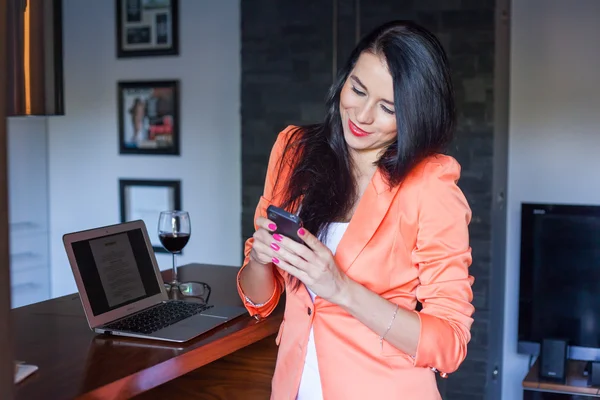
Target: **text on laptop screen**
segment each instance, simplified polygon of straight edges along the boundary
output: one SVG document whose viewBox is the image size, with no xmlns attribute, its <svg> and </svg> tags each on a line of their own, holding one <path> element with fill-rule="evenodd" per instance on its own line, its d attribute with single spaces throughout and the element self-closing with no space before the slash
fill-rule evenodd
<svg viewBox="0 0 600 400">
<path fill-rule="evenodd" d="M 76 242 L 72 244 L 73 251 L 89 301 L 93 314 L 96 316 L 134 302 L 160 293 L 160 289 L 148 249 L 141 228 L 129 231 L 93 239 Z"/>
</svg>

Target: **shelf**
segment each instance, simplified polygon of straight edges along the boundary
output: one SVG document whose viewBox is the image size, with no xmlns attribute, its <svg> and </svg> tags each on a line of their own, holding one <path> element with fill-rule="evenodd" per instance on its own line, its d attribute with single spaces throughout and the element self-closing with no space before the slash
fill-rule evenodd
<svg viewBox="0 0 600 400">
<path fill-rule="evenodd" d="M 584 396 L 587 398 L 600 398 L 600 387 L 588 386 L 588 378 L 584 373 L 587 361 L 568 360 L 567 364 L 567 377 L 564 383 L 550 381 L 544 380 L 539 378 L 539 358 L 531 368 L 522 383 L 524 391 L 533 391 L 578 396 Z"/>
</svg>

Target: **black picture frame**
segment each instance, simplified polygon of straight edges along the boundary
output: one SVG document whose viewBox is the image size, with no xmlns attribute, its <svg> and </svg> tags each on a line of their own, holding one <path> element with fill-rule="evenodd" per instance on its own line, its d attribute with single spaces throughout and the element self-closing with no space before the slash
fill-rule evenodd
<svg viewBox="0 0 600 400">
<path fill-rule="evenodd" d="M 147 57 L 158 56 L 179 56 L 179 0 L 115 0 L 116 20 L 116 36 L 117 58 Z"/>
<path fill-rule="evenodd" d="M 118 81 L 117 93 L 119 144 L 119 154 L 171 155 L 180 156 L 180 97 L 178 80 L 151 80 L 147 81 Z"/>
<path fill-rule="evenodd" d="M 181 198 L 181 180 L 129 179 L 119 179 L 119 190 L 120 218 L 121 222 L 126 222 L 140 219 L 145 222 L 154 251 L 158 253 L 168 253 L 161 244 L 159 239 L 157 230 L 159 217 L 161 211 L 182 209 Z"/>
</svg>

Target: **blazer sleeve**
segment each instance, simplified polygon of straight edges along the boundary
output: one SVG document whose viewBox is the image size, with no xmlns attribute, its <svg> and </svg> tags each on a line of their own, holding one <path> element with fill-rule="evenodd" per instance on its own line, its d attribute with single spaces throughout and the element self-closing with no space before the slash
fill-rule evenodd
<svg viewBox="0 0 600 400">
<path fill-rule="evenodd" d="M 471 337 L 470 331 L 473 321 L 472 288 L 473 280 L 468 271 L 472 261 L 468 228 L 471 218 L 471 210 L 464 195 L 457 185 L 460 174 L 460 166 L 453 158 L 446 156 L 439 156 L 424 166 L 424 180 L 419 199 L 419 221 L 416 248 L 413 253 L 413 261 L 418 266 L 420 284 L 416 292 L 417 299 L 422 303 L 422 310 L 416 314 L 420 317 L 421 330 L 414 362 L 416 366 L 434 368 L 443 373 L 452 373 L 458 368 L 467 355 L 467 345 Z"/>
<path fill-rule="evenodd" d="M 254 227 L 257 228 L 256 221 L 259 216 L 266 217 L 266 209 L 271 203 L 275 196 L 274 190 L 274 186 L 277 175 L 280 171 L 283 151 L 293 127 L 290 126 L 280 133 L 271 151 L 265 182 L 263 194 L 260 199 L 256 208 L 254 218 Z M 245 307 L 252 316 L 259 316 L 263 318 L 271 314 L 277 305 L 285 286 L 283 276 L 277 270 L 273 264 L 270 264 L 275 280 L 275 289 L 273 293 L 265 303 L 259 304 L 255 303 L 245 295 L 240 284 L 240 274 L 250 261 L 249 256 L 254 240 L 251 236 L 245 243 L 244 250 L 244 261 L 238 273 L 237 286 L 238 292 L 243 302 Z"/>
</svg>

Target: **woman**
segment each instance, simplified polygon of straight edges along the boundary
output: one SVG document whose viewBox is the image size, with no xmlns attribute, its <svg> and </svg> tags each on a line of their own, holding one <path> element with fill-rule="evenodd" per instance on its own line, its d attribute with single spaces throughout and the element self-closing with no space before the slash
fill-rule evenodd
<svg viewBox="0 0 600 400">
<path fill-rule="evenodd" d="M 131 117 L 131 121 L 133 129 L 133 136 L 128 142 L 135 144 L 146 139 L 145 137 L 144 121 L 146 117 L 146 103 L 142 98 L 136 97 L 132 106 L 129 111 Z"/>
<path fill-rule="evenodd" d="M 394 21 L 378 28 L 359 43 L 329 94 L 327 121 L 317 125 L 287 128 L 279 136 L 272 150 L 263 194 L 256 209 L 255 234 L 246 242 L 244 263 L 239 273 L 238 290 L 252 316 L 266 317 L 274 310 L 284 289 L 287 293 L 284 319 L 277 337 L 279 351 L 272 387 L 272 399 L 440 399 L 434 374 L 438 371 L 443 375 L 455 371 L 466 356 L 472 322 L 472 279 L 467 272 L 472 260 L 468 234 L 471 211 L 457 184 L 461 168 L 453 158 L 440 154 L 451 140 L 456 120 L 451 82 L 445 53 L 436 38 L 418 25 Z M 276 224 L 266 219 L 266 208 L 273 203 L 299 215 L 304 225 L 298 232 L 304 245 L 275 233 Z M 423 305 L 417 312 L 417 301 Z"/>
</svg>

